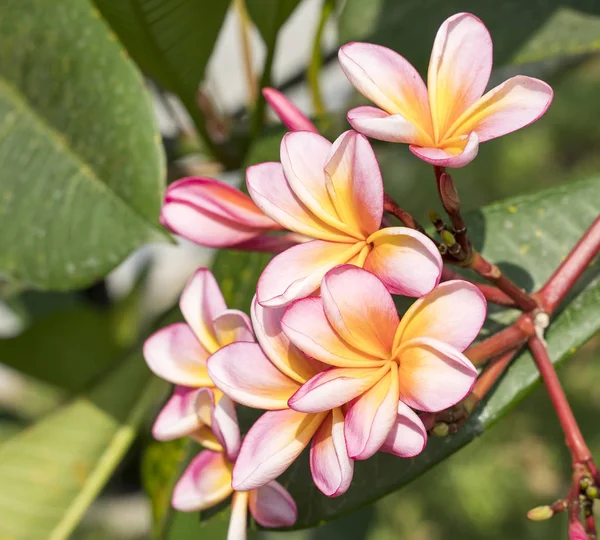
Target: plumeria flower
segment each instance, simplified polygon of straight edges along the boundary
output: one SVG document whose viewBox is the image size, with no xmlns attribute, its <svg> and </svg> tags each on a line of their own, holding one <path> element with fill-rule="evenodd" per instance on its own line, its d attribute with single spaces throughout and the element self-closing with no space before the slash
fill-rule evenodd
<svg viewBox="0 0 600 540">
<path fill-rule="evenodd" d="M 287 128 L 291 131 L 308 131 L 318 133 L 317 129 L 311 121 L 281 92 L 273 88 L 265 87 L 262 92 L 265 99 Z"/>
<path fill-rule="evenodd" d="M 310 466 L 315 483 L 322 492 L 331 497 L 344 493 L 350 485 L 353 473 L 353 462 L 348 456 L 344 436 L 344 410 L 338 407 L 316 413 L 302 413 L 290 409 L 287 402 L 305 383 L 326 367 L 306 356 L 292 344 L 282 331 L 280 321 L 285 308 L 264 308 L 254 299 L 251 310 L 253 326 L 260 345 L 253 343 L 234 343 L 213 354 L 208 363 L 208 370 L 217 387 L 235 401 L 247 406 L 267 410 L 250 429 L 245 438 L 233 471 L 233 488 L 245 490 L 256 488 L 273 480 L 289 467 L 310 443 Z"/>
<path fill-rule="evenodd" d="M 203 450 L 194 458 L 180 478 L 173 491 L 172 504 L 175 509 L 185 512 L 196 512 L 205 510 L 225 500 L 232 495 L 231 514 L 227 540 L 245 540 L 246 536 L 248 508 L 256 521 L 263 527 L 284 527 L 293 525 L 297 518 L 296 504 L 288 492 L 277 481 L 272 481 L 262 487 L 248 491 L 234 491 L 232 487 L 232 469 L 240 446 L 228 448 L 228 441 L 218 435 L 228 429 L 237 432 L 237 437 L 232 438 L 239 441 L 240 435 L 237 421 L 232 423 L 228 420 L 228 427 L 220 425 L 220 421 L 213 425 L 214 432 L 217 442 L 215 448 Z"/>
<path fill-rule="evenodd" d="M 433 242 L 421 233 L 405 227 L 380 228 L 383 214 L 383 183 L 375 155 L 367 139 L 354 131 L 346 131 L 333 144 L 318 134 L 298 131 L 285 134 L 281 144 L 281 163 L 264 163 L 247 168 L 247 186 L 252 199 L 263 212 L 284 227 L 314 240 L 293 247 L 275 257 L 264 270 L 257 287 L 257 301 L 266 307 L 281 306 L 316 292 L 326 271 L 338 265 L 347 263 L 365 268 L 377 275 L 393 293 L 409 296 L 420 296 L 430 291 L 439 281 L 442 265 L 441 257 Z"/>
<path fill-rule="evenodd" d="M 367 271 L 345 264 L 328 272 L 321 286 L 321 296 L 299 300 L 288 308 L 282 320 L 283 329 L 293 344 L 309 356 L 333 367 L 319 373 L 303 384 L 287 403 L 295 411 L 316 414 L 349 404 L 344 423 L 344 431 L 349 456 L 354 459 L 366 459 L 379 450 L 402 445 L 400 455 L 408 448 L 413 455 L 422 449 L 425 430 L 421 421 L 412 409 L 428 412 L 441 411 L 457 403 L 469 393 L 478 373 L 462 352 L 476 337 L 486 317 L 486 302 L 479 290 L 472 284 L 462 281 L 449 281 L 440 285 L 426 296 L 416 301 L 400 320 L 392 298 L 381 281 Z M 407 423 L 415 432 L 407 435 Z"/>
<path fill-rule="evenodd" d="M 348 114 L 348 121 L 358 131 L 370 137 L 386 141 L 408 143 L 413 154 L 433 165 L 445 167 L 462 167 L 474 159 L 481 143 L 509 133 L 526 126 L 542 116 L 552 101 L 553 91 L 546 83 L 534 78 L 522 76 L 513 77 L 484 94 L 492 68 L 492 41 L 488 30 L 478 18 L 468 13 L 459 13 L 446 20 L 437 32 L 430 60 L 426 87 L 418 72 L 406 59 L 388 48 L 366 43 L 350 43 L 341 47 L 339 54 L 340 64 L 347 77 L 359 92 L 376 104 L 378 108 L 368 106 L 352 109 Z"/>
<path fill-rule="evenodd" d="M 218 447 L 219 439 L 227 441 L 226 448 L 236 456 L 240 443 L 234 406 L 230 399 L 216 389 L 208 374 L 206 363 L 210 355 L 225 345 L 239 341 L 253 342 L 254 338 L 250 321 L 247 315 L 238 310 L 228 309 L 215 279 L 208 269 L 202 267 L 189 280 L 180 298 L 180 309 L 187 323 L 175 323 L 156 332 L 146 340 L 143 350 L 144 357 L 151 370 L 160 377 L 176 385 L 174 393 L 157 418 L 152 431 L 156 439 L 169 440 L 187 435 L 191 436 L 209 448 Z"/>
</svg>

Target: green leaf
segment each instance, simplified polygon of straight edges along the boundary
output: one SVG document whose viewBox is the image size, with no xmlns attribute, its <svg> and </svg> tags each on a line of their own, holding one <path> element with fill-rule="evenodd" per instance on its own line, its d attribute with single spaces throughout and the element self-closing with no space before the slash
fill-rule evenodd
<svg viewBox="0 0 600 540">
<path fill-rule="evenodd" d="M 164 87 L 178 95 L 185 101 L 193 99 L 204 76 L 204 72 L 225 17 L 230 0 L 213 0 L 209 2 L 202 0 L 93 0 L 140 68 Z"/>
<path fill-rule="evenodd" d="M 246 0 L 247 9 L 251 18 L 255 24 L 265 42 L 269 48 L 274 47 L 277 34 L 282 25 L 284 24 L 300 2 L 300 0 Z"/>
<path fill-rule="evenodd" d="M 524 287 L 537 288 L 546 280 L 596 217 L 600 202 L 600 179 L 596 178 L 493 204 L 466 216 L 474 243 L 481 248 L 485 256 L 503 266 Z M 283 476 L 281 481 L 290 491 L 298 504 L 299 516 L 296 528 L 310 527 L 352 511 L 381 497 L 407 484 L 481 434 L 511 409 L 539 383 L 539 376 L 529 354 L 525 352 L 518 357 L 489 400 L 476 410 L 468 423 L 455 435 L 441 439 L 431 438 L 425 451 L 415 459 L 401 459 L 381 452 L 369 460 L 355 462 L 354 481 L 349 491 L 341 497 L 330 499 L 321 494 L 312 483 L 307 456 L 303 455 Z M 577 297 L 553 322 L 547 334 L 548 345 L 553 362 L 562 363 L 600 329 L 600 280 L 597 266 L 592 269 L 593 279 Z M 507 261 L 518 266 L 506 266 Z M 514 312 L 508 312 L 513 319 Z"/>
<path fill-rule="evenodd" d="M 435 34 L 439 26 L 448 17 L 463 10 L 479 16 L 490 30 L 494 44 L 494 59 L 496 64 L 532 62 L 549 58 L 595 51 L 600 49 L 600 5 L 593 0 L 581 0 L 574 2 L 555 0 L 542 1 L 500 0 L 493 2 L 482 2 L 478 0 L 431 1 L 407 0 L 400 2 L 393 0 L 347 0 L 339 16 L 339 42 L 344 43 L 356 40 L 367 41 L 387 46 L 401 53 L 422 72 L 426 69 Z"/>
<path fill-rule="evenodd" d="M 0 177 L 0 275 L 38 288 L 65 289 L 86 285 L 103 276 L 134 250 L 147 242 L 166 239 L 157 222 L 164 183 L 163 154 L 150 100 L 140 75 L 102 21 L 86 1 L 4 0 L 0 22 L 0 156 L 2 163 Z"/>
<path fill-rule="evenodd" d="M 57 540 L 68 537 L 124 455 L 134 438 L 139 424 L 165 384 L 151 376 L 139 353 L 131 356 L 87 394 L 64 406 L 42 420 L 0 445 L 0 537 L 19 539 L 48 538 Z"/>
</svg>

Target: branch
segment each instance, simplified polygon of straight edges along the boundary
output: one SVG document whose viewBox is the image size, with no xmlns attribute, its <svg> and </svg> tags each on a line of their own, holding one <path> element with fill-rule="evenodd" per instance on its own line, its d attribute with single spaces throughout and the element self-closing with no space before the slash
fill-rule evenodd
<svg viewBox="0 0 600 540">
<path fill-rule="evenodd" d="M 511 298 L 497 287 L 490 285 L 469 280 L 468 278 L 454 271 L 447 266 L 443 266 L 441 281 L 447 281 L 456 279 L 461 280 L 468 281 L 477 287 L 482 293 L 488 302 L 489 302 L 508 307 L 515 307 L 516 305 L 513 299 Z"/>
</svg>

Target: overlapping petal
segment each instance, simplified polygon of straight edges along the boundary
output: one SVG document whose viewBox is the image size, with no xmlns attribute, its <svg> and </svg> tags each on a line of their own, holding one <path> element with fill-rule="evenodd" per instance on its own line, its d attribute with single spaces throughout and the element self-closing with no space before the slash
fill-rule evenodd
<svg viewBox="0 0 600 540">
<path fill-rule="evenodd" d="M 172 505 L 177 510 L 186 512 L 199 511 L 206 509 L 224 500 L 232 493 L 231 480 L 231 469 L 223 453 L 210 450 L 204 450 L 195 457 L 184 472 L 173 490 Z"/>
<path fill-rule="evenodd" d="M 274 88 L 267 87 L 262 89 L 263 96 L 287 128 L 291 131 L 308 131 L 318 133 L 317 129 L 311 121 L 282 93 Z"/>
<path fill-rule="evenodd" d="M 247 315 L 239 310 L 231 309 L 227 309 L 215 318 L 212 323 L 216 339 L 221 347 L 237 341 L 248 342 L 253 342 L 254 338 L 251 321 Z"/>
<path fill-rule="evenodd" d="M 205 419 L 198 414 L 196 406 L 200 395 L 212 391 L 207 388 L 193 388 L 182 386 L 176 386 L 172 395 L 160 412 L 155 421 L 152 430 L 153 437 L 158 440 L 165 441 L 174 439 L 188 435 L 201 427 L 205 423 Z"/>
<path fill-rule="evenodd" d="M 394 424 L 381 448 L 382 451 L 404 458 L 413 457 L 422 452 L 427 442 L 427 432 L 419 416 L 409 407 L 401 401 L 398 401 L 397 416 Z"/>
<path fill-rule="evenodd" d="M 421 337 L 433 338 L 446 343 L 462 351 L 466 349 L 477 336 L 485 320 L 487 308 L 486 301 L 479 289 L 473 284 L 460 280 L 451 280 L 441 284 L 426 296 L 416 301 L 406 312 L 396 333 L 394 344 L 395 349 L 402 342 Z"/>
<path fill-rule="evenodd" d="M 188 325 L 183 323 L 174 323 L 152 334 L 144 343 L 143 352 L 144 357 L 150 369 L 158 376 L 172 383 L 185 386 L 200 387 L 209 387 L 213 386 L 206 369 L 206 361 L 209 355 L 200 343 Z"/>
<path fill-rule="evenodd" d="M 350 486 L 353 477 L 354 463 L 348 455 L 344 433 L 344 417 L 341 409 L 335 408 L 327 416 L 313 437 L 310 452 L 310 466 L 313 479 L 319 490 L 329 497 L 334 497 L 345 493 Z"/>
<path fill-rule="evenodd" d="M 228 396 L 225 395 L 220 397 L 211 410 L 211 426 L 214 435 L 222 447 L 227 457 L 230 461 L 234 461 L 238 454 L 241 442 L 241 438 L 235 406 L 233 402 Z"/>
<path fill-rule="evenodd" d="M 458 146 L 448 147 L 443 149 L 432 147 L 421 147 L 413 145 L 409 146 L 410 151 L 415 155 L 424 161 L 433 165 L 440 167 L 461 168 L 468 164 L 477 156 L 479 147 L 479 138 L 476 132 L 474 131 L 467 135 L 456 137 Z"/>
<path fill-rule="evenodd" d="M 293 525 L 297 519 L 297 507 L 294 500 L 283 486 L 275 481 L 273 481 L 263 486 L 249 492 L 249 507 L 252 515 L 259 525 L 270 528 L 288 527 Z"/>
<path fill-rule="evenodd" d="M 327 413 L 314 414 L 305 414 L 289 409 L 277 411 L 269 411 L 263 414 L 254 424 L 245 437 L 233 470 L 233 488 L 237 490 L 249 490 L 265 485 L 273 480 L 289 467 L 307 445 L 314 434 L 324 419 Z"/>
<path fill-rule="evenodd" d="M 418 128 L 399 113 L 390 114 L 380 109 L 369 106 L 362 106 L 351 109 L 347 114 L 348 121 L 355 130 L 369 137 L 384 141 L 411 144 L 415 141 L 419 141 L 419 132 Z"/>
<path fill-rule="evenodd" d="M 433 289 L 439 281 L 443 264 L 440 254 L 433 242 L 420 232 L 404 227 L 390 227 L 379 230 L 368 238 L 368 242 L 373 243 L 373 248 L 367 257 L 363 268 L 376 275 L 391 293 L 416 297 L 424 295 Z"/>
<path fill-rule="evenodd" d="M 435 339 L 427 338 L 419 338 L 408 341 L 402 345 L 397 356 L 399 364 L 399 387 L 400 399 L 406 404 L 415 409 L 430 412 L 435 412 L 443 410 L 455 404 L 466 396 L 470 391 L 475 381 L 477 374 L 476 369 L 464 355 L 453 347 Z"/>
</svg>

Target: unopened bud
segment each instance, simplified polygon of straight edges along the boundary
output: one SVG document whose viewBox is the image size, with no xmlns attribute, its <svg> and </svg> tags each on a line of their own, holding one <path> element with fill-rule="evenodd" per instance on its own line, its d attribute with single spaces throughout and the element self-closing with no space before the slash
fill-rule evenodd
<svg viewBox="0 0 600 540">
<path fill-rule="evenodd" d="M 541 521 L 549 519 L 553 517 L 554 513 L 551 507 L 546 505 L 547 506 L 541 506 L 534 508 L 527 513 L 528 520 L 536 521 Z"/>
<path fill-rule="evenodd" d="M 443 241 L 448 247 L 452 246 L 456 244 L 456 240 L 454 236 L 451 232 L 445 230 L 440 233 Z"/>
<path fill-rule="evenodd" d="M 592 483 L 590 479 L 586 477 L 585 477 L 580 480 L 580 486 L 581 490 L 585 491 L 586 489 L 592 485 Z"/>
<path fill-rule="evenodd" d="M 444 437 L 448 435 L 449 433 L 449 425 L 443 422 L 440 422 L 435 425 L 431 431 L 431 433 L 435 436 L 440 437 Z"/>
<path fill-rule="evenodd" d="M 597 499 L 599 494 L 598 489 L 596 486 L 590 486 L 585 490 L 585 494 L 588 499 Z"/>
<path fill-rule="evenodd" d="M 460 201 L 452 177 L 447 173 L 445 172 L 440 175 L 439 184 L 439 191 L 444 207 L 449 214 L 455 214 L 459 212 L 460 208 Z"/>
<path fill-rule="evenodd" d="M 429 220 L 434 224 L 438 221 L 442 220 L 438 213 L 432 210 L 431 209 L 428 213 Z"/>
</svg>

